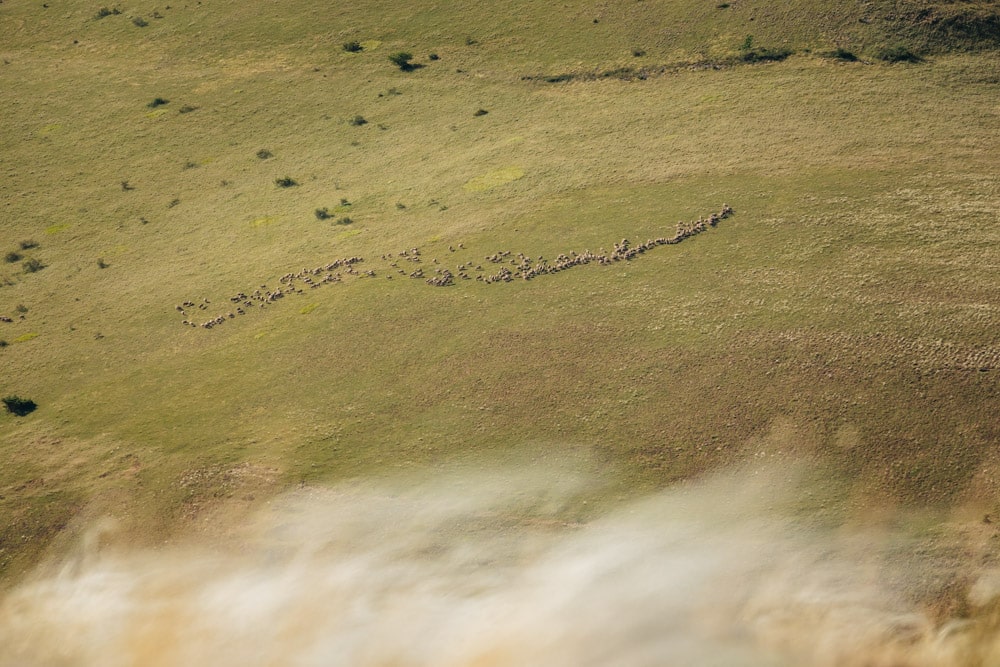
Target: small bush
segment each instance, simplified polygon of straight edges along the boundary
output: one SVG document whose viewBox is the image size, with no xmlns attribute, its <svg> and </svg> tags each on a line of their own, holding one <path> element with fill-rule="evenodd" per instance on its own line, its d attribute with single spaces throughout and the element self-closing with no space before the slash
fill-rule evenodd
<svg viewBox="0 0 1000 667">
<path fill-rule="evenodd" d="M 353 126 L 363 126 L 369 122 L 361 115 L 356 115 L 350 119 L 349 119 L 348 123 Z"/>
<path fill-rule="evenodd" d="M 917 63 L 924 61 L 921 57 L 911 51 L 906 47 L 902 45 L 883 49 L 876 56 L 881 60 L 890 63 L 906 62 Z"/>
<path fill-rule="evenodd" d="M 325 220 L 330 218 L 331 216 L 327 207 L 317 208 L 314 213 L 316 218 L 319 220 Z"/>
<path fill-rule="evenodd" d="M 8 347 L 9 343 L 8 341 L 4 339 L 0 339 L 0 348 Z"/>
<path fill-rule="evenodd" d="M 747 35 L 741 45 L 740 48 L 741 51 L 750 51 L 753 47 L 753 43 L 754 39 L 752 35 Z"/>
<path fill-rule="evenodd" d="M 440 56 L 436 53 L 432 53 L 427 57 L 432 61 L 436 61 L 440 59 Z"/>
<path fill-rule="evenodd" d="M 717 10 L 718 9 L 727 9 L 731 6 L 730 5 L 729 3 L 721 3 L 716 5 Z"/>
<path fill-rule="evenodd" d="M 29 309 L 23 304 L 18 304 L 15 309 L 18 313 L 22 314 L 27 313 Z"/>
<path fill-rule="evenodd" d="M 37 409 L 37 405 L 33 400 L 20 397 L 16 395 L 10 395 L 3 398 L 2 401 L 8 412 L 18 416 L 24 416 L 32 412 Z"/>
<path fill-rule="evenodd" d="M 261 149 L 255 154 L 259 159 L 264 160 L 271 158 L 273 155 L 269 150 L 265 149 Z"/>
<path fill-rule="evenodd" d="M 781 61 L 787 58 L 795 52 L 791 49 L 783 48 L 773 50 L 762 48 L 757 48 L 744 52 L 739 58 L 744 62 L 749 63 L 762 62 Z"/>
<path fill-rule="evenodd" d="M 185 162 L 183 166 L 183 169 L 187 170 L 199 167 L 199 164 L 197 162 L 188 160 L 190 161 Z"/>
<path fill-rule="evenodd" d="M 150 24 L 143 17 L 137 16 L 132 18 L 132 23 L 136 26 L 141 28 L 146 27 Z"/>
<path fill-rule="evenodd" d="M 105 17 L 113 15 L 117 15 L 121 14 L 121 10 L 116 7 L 115 8 L 101 7 L 96 13 L 94 19 L 99 20 Z"/>
<path fill-rule="evenodd" d="M 46 267 L 41 261 L 36 258 L 31 258 L 23 263 L 22 266 L 26 273 L 33 273 L 41 270 Z"/>
<path fill-rule="evenodd" d="M 168 209 L 173 208 L 177 206 L 182 202 L 179 198 L 175 198 L 168 202 L 167 207 Z"/>
<path fill-rule="evenodd" d="M 15 251 L 9 251 L 4 257 L 5 262 L 10 263 L 14 263 L 21 260 L 24 256 Z"/>
<path fill-rule="evenodd" d="M 632 53 L 633 57 L 642 57 L 646 55 L 646 51 L 640 48 L 636 48 L 631 51 L 633 52 Z"/>
<path fill-rule="evenodd" d="M 349 225 L 353 223 L 353 220 L 349 217 L 345 216 L 337 220 L 336 223 L 338 225 Z"/>
<path fill-rule="evenodd" d="M 149 108 L 156 108 L 168 104 L 169 100 L 159 97 L 157 97 L 146 105 Z"/>
<path fill-rule="evenodd" d="M 125 180 L 123 180 L 122 182 L 121 180 L 121 185 L 122 191 L 129 191 L 134 190 L 134 186 L 131 185 L 129 181 Z"/>
<path fill-rule="evenodd" d="M 343 51 L 354 53 L 361 52 L 363 49 L 362 45 L 357 41 L 350 41 L 343 44 L 342 47 Z"/>
<path fill-rule="evenodd" d="M 105 260 L 102 258 L 98 258 L 97 260 L 97 264 L 98 268 L 103 269 L 108 268 L 109 264 L 107 264 Z"/>
<path fill-rule="evenodd" d="M 476 111 L 473 114 L 474 117 L 478 117 L 486 115 L 489 113 L 487 110 L 481 108 Z"/>
<path fill-rule="evenodd" d="M 346 198 L 341 198 L 340 201 L 340 206 L 344 207 L 346 206 L 350 206 L 352 205 L 350 201 Z"/>
<path fill-rule="evenodd" d="M 847 62 L 855 62 L 859 59 L 855 54 L 841 47 L 839 47 L 833 51 L 823 54 L 827 57 Z"/>
<path fill-rule="evenodd" d="M 184 114 L 192 112 L 197 110 L 198 106 L 186 105 L 179 108 L 179 113 Z"/>
<path fill-rule="evenodd" d="M 407 209 L 405 204 L 401 202 L 397 202 L 395 205 L 398 211 L 399 210 L 403 210 Z"/>
<path fill-rule="evenodd" d="M 18 244 L 22 250 L 26 250 L 38 247 L 40 245 L 36 241 L 29 239 L 23 240 Z"/>
<path fill-rule="evenodd" d="M 285 177 L 279 178 L 275 180 L 275 184 L 279 187 L 283 188 L 287 188 L 300 185 L 293 178 L 286 176 Z"/>
<path fill-rule="evenodd" d="M 414 65 L 410 62 L 413 58 L 412 54 L 408 52 L 397 52 L 389 55 L 389 60 L 394 64 L 398 66 L 401 71 L 410 71 L 414 69 Z"/>
</svg>

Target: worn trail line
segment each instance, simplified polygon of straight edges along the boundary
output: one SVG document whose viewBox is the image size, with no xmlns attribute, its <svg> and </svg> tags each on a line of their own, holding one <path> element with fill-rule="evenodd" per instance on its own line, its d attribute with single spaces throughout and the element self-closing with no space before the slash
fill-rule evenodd
<svg viewBox="0 0 1000 667">
<path fill-rule="evenodd" d="M 520 253 L 513 255 L 510 251 L 502 250 L 485 257 L 484 261 L 501 267 L 494 273 L 487 272 L 481 264 L 471 261 L 458 263 L 454 271 L 444 267 L 438 258 L 425 259 L 418 247 L 381 255 L 381 263 L 374 268 L 359 270 L 356 265 L 370 266 L 363 257 L 356 256 L 339 259 L 323 265 L 285 274 L 279 278 L 277 288 L 262 284 L 250 293 L 240 292 L 227 298 L 231 308 L 223 313 L 206 298 L 185 301 L 174 308 L 183 316 L 182 325 L 209 330 L 290 296 L 301 295 L 329 284 L 343 283 L 352 278 L 375 278 L 384 270 L 386 278 L 403 277 L 422 279 L 429 285 L 441 287 L 456 286 L 456 280 L 475 280 L 486 284 L 509 283 L 518 278 L 526 281 L 593 263 L 608 265 L 621 261 L 629 261 L 659 246 L 674 245 L 714 227 L 735 212 L 725 203 L 720 211 L 690 223 L 678 223 L 675 234 L 670 237 L 659 237 L 633 245 L 627 238 L 615 243 L 610 253 L 602 248 L 596 253 L 589 250 L 559 254 L 551 263 L 542 256 L 536 258 Z M 201 311 L 216 310 L 217 314 L 199 323 L 192 320 L 187 311 Z M 460 243 L 457 247 L 449 246 L 449 252 L 455 253 L 466 248 Z M 400 261 L 418 265 L 410 269 L 400 268 Z"/>
</svg>

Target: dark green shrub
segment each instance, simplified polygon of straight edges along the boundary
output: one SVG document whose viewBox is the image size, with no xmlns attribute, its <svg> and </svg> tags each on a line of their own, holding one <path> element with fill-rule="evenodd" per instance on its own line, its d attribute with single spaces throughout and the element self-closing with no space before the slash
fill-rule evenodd
<svg viewBox="0 0 1000 667">
<path fill-rule="evenodd" d="M 21 265 L 26 273 L 33 273 L 41 270 L 46 267 L 41 261 L 36 258 L 30 258 Z"/>
<path fill-rule="evenodd" d="M 199 108 L 196 106 L 186 105 L 179 108 L 179 113 L 184 114 L 192 112 Z"/>
<path fill-rule="evenodd" d="M 271 158 L 273 155 L 269 150 L 265 149 L 261 149 L 255 154 L 259 159 L 264 160 Z"/>
<path fill-rule="evenodd" d="M 747 35 L 740 47 L 740 51 L 750 51 L 753 47 L 753 43 L 754 39 L 752 35 Z"/>
<path fill-rule="evenodd" d="M 149 103 L 147 105 L 148 108 L 156 108 L 160 106 L 168 104 L 169 100 L 159 97 L 157 97 Z"/>
<path fill-rule="evenodd" d="M 410 71 L 414 69 L 414 65 L 410 62 L 413 58 L 412 54 L 408 52 L 397 52 L 389 55 L 389 60 L 398 67 L 402 71 Z"/>
<path fill-rule="evenodd" d="M 2 401 L 8 412 L 18 416 L 24 416 L 31 413 L 37 408 L 37 404 L 33 400 L 22 398 L 16 395 L 10 395 L 3 398 Z"/>
<path fill-rule="evenodd" d="M 285 177 L 279 178 L 275 180 L 275 184 L 279 187 L 283 188 L 287 188 L 299 185 L 298 182 L 290 177 L 286 176 Z"/>
<path fill-rule="evenodd" d="M 121 10 L 116 7 L 115 8 L 101 7 L 96 13 L 94 19 L 99 20 L 105 17 L 113 15 L 117 15 L 121 14 Z"/>
<path fill-rule="evenodd" d="M 0 348 L 3 348 L 8 346 L 10 344 L 4 339 L 0 339 Z"/>
<path fill-rule="evenodd" d="M 440 56 L 436 53 L 432 53 L 427 57 L 432 61 L 436 61 L 440 59 Z"/>
<path fill-rule="evenodd" d="M 21 260 L 23 257 L 21 254 L 15 251 L 9 251 L 4 257 L 5 262 L 9 263 L 13 263 Z"/>
<path fill-rule="evenodd" d="M 40 245 L 36 241 L 29 239 L 23 240 L 18 244 L 22 250 L 26 250 L 38 247 Z"/>
<path fill-rule="evenodd" d="M 150 24 L 143 17 L 137 16 L 132 18 L 132 23 L 136 26 L 141 28 L 146 27 Z"/>
<path fill-rule="evenodd" d="M 489 113 L 487 110 L 481 108 L 474 112 L 473 116 L 478 117 L 486 115 Z"/>
<path fill-rule="evenodd" d="M 739 57 L 743 62 L 750 63 L 761 62 L 782 61 L 794 53 L 792 49 L 784 48 L 776 49 L 756 48 L 745 52 Z"/>
<path fill-rule="evenodd" d="M 167 206 L 168 210 L 169 208 L 173 208 L 177 206 L 182 202 L 179 198 L 175 198 L 168 202 Z"/>
<path fill-rule="evenodd" d="M 924 60 L 905 46 L 899 45 L 900 46 L 889 47 L 880 51 L 876 56 L 881 60 L 890 63 L 906 62 L 915 63 L 919 63 Z"/>
<path fill-rule="evenodd" d="M 18 313 L 22 314 L 27 313 L 29 309 L 23 304 L 18 304 L 15 309 Z"/>
<path fill-rule="evenodd" d="M 343 50 L 347 52 L 356 53 L 362 51 L 363 49 L 362 45 L 357 41 L 349 41 L 342 45 Z"/>
<path fill-rule="evenodd" d="M 730 3 L 721 3 L 717 5 L 716 6 L 717 9 L 726 9 L 730 7 Z"/>
<path fill-rule="evenodd" d="M 331 216 L 327 207 L 317 208 L 314 213 L 316 218 L 319 220 L 325 220 L 330 218 Z"/>
<path fill-rule="evenodd" d="M 134 190 L 134 186 L 131 185 L 128 180 L 123 180 L 122 182 L 121 180 L 121 185 L 122 191 L 129 191 Z"/>
<path fill-rule="evenodd" d="M 356 115 L 350 119 L 349 119 L 348 123 L 353 126 L 363 126 L 369 122 L 361 115 Z"/>
<path fill-rule="evenodd" d="M 646 51 L 640 48 L 636 48 L 631 51 L 633 52 L 632 53 L 633 57 L 642 57 L 646 55 Z"/>
<path fill-rule="evenodd" d="M 346 216 L 341 218 L 336 221 L 336 224 L 341 225 L 349 225 L 353 223 L 353 220 L 349 217 Z"/>
<path fill-rule="evenodd" d="M 341 198 L 340 201 L 340 206 L 350 206 L 352 205 L 350 201 L 346 198 Z"/>
<path fill-rule="evenodd" d="M 102 258 L 98 258 L 97 260 L 97 264 L 98 268 L 103 269 L 108 268 L 109 264 L 107 264 L 105 260 Z"/>
<path fill-rule="evenodd" d="M 839 47 L 833 51 L 823 54 L 827 57 L 847 62 L 855 62 L 859 59 L 855 54 L 841 47 Z"/>
</svg>

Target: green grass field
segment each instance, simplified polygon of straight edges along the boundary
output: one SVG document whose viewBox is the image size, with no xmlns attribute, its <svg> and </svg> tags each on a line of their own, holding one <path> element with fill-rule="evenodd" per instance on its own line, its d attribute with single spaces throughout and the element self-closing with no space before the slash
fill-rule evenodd
<svg viewBox="0 0 1000 667">
<path fill-rule="evenodd" d="M 852 9 L 816 0 L 776 3 L 589 2 L 558 8 L 536 3 L 413 5 L 368 2 L 335 9 L 309 2 L 138 4 L 97 20 L 98 5 L 9 1 L 0 6 L 0 118 L 0 255 L 21 255 L 0 267 L 0 367 L 0 392 L 32 398 L 40 407 L 28 416 L 0 415 L 0 576 L 9 587 L 45 557 L 59 558 L 100 516 L 115 516 L 122 545 L 154 545 L 188 534 L 220 534 L 287 488 L 415 472 L 583 457 L 615 478 L 594 500 L 610 503 L 744 460 L 811 461 L 840 486 L 843 503 L 815 511 L 823 521 L 868 521 L 871 506 L 916 508 L 955 541 L 1000 507 L 1000 384 L 1000 161 L 1000 62 L 991 3 L 872 3 Z M 736 213 L 703 234 L 609 266 L 591 264 L 529 281 L 487 284 L 470 278 L 440 289 L 397 272 L 417 267 L 397 254 L 418 246 L 424 271 L 470 263 L 496 269 L 485 257 L 501 251 L 547 257 L 672 235 L 676 225 L 717 212 L 725 203 Z M 182 325 L 181 303 L 196 322 L 234 310 L 228 296 L 278 286 L 280 276 L 356 255 L 360 274 L 251 309 L 211 329 Z M 754 48 L 794 50 L 782 62 L 742 63 L 748 35 Z M 924 62 L 891 64 L 878 54 L 899 45 L 919 54 Z M 420 67 L 403 73 L 387 57 L 409 50 Z M 858 55 L 856 63 L 826 56 L 838 46 Z"/>
</svg>

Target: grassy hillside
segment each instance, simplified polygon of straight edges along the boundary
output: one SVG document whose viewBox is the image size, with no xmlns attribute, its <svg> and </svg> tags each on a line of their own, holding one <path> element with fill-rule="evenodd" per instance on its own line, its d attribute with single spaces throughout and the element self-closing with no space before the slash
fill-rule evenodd
<svg viewBox="0 0 1000 667">
<path fill-rule="evenodd" d="M 844 485 L 845 506 L 828 510 L 836 520 L 895 503 L 932 509 L 973 523 L 1000 509 L 996 475 L 999 272 L 997 145 L 1000 116 L 996 51 L 946 52 L 991 44 L 926 18 L 960 11 L 954 4 L 868 3 L 704 3 L 648 1 L 555 8 L 540 4 L 409 6 L 375 2 L 334 8 L 318 3 L 131 5 L 97 19 L 99 7 L 65 2 L 0 4 L 2 51 L 0 253 L 0 304 L 0 393 L 31 397 L 40 407 L 28 416 L 0 415 L 0 570 L 9 582 L 49 549 L 57 554 L 96 518 L 112 514 L 123 524 L 122 541 L 148 545 L 191 530 L 218 531 L 289 486 L 451 465 L 586 456 L 618 472 L 616 496 L 658 487 L 743 458 L 813 458 Z M 607 266 L 595 263 L 508 284 L 474 280 L 500 268 L 485 258 L 500 251 L 546 258 L 674 234 L 675 226 L 719 211 L 726 202 L 736 213 L 701 235 Z M 235 314 L 230 296 L 277 289 L 281 276 L 356 256 L 359 274 Z M 419 266 L 399 254 L 416 246 L 425 272 L 471 264 L 469 279 L 441 289 L 407 276 Z M 745 64 L 748 51 L 785 48 L 796 52 L 780 62 Z M 876 54 L 902 44 L 925 62 L 889 64 Z M 401 72 L 387 56 L 412 51 L 417 70 Z M 990 25 L 989 3 L 960 3 Z M 226 323 L 209 329 L 181 324 L 222 315 Z M 837 46 L 859 55 L 854 63 L 824 55 Z M 578 76 L 625 69 L 623 76 Z"/>
</svg>

